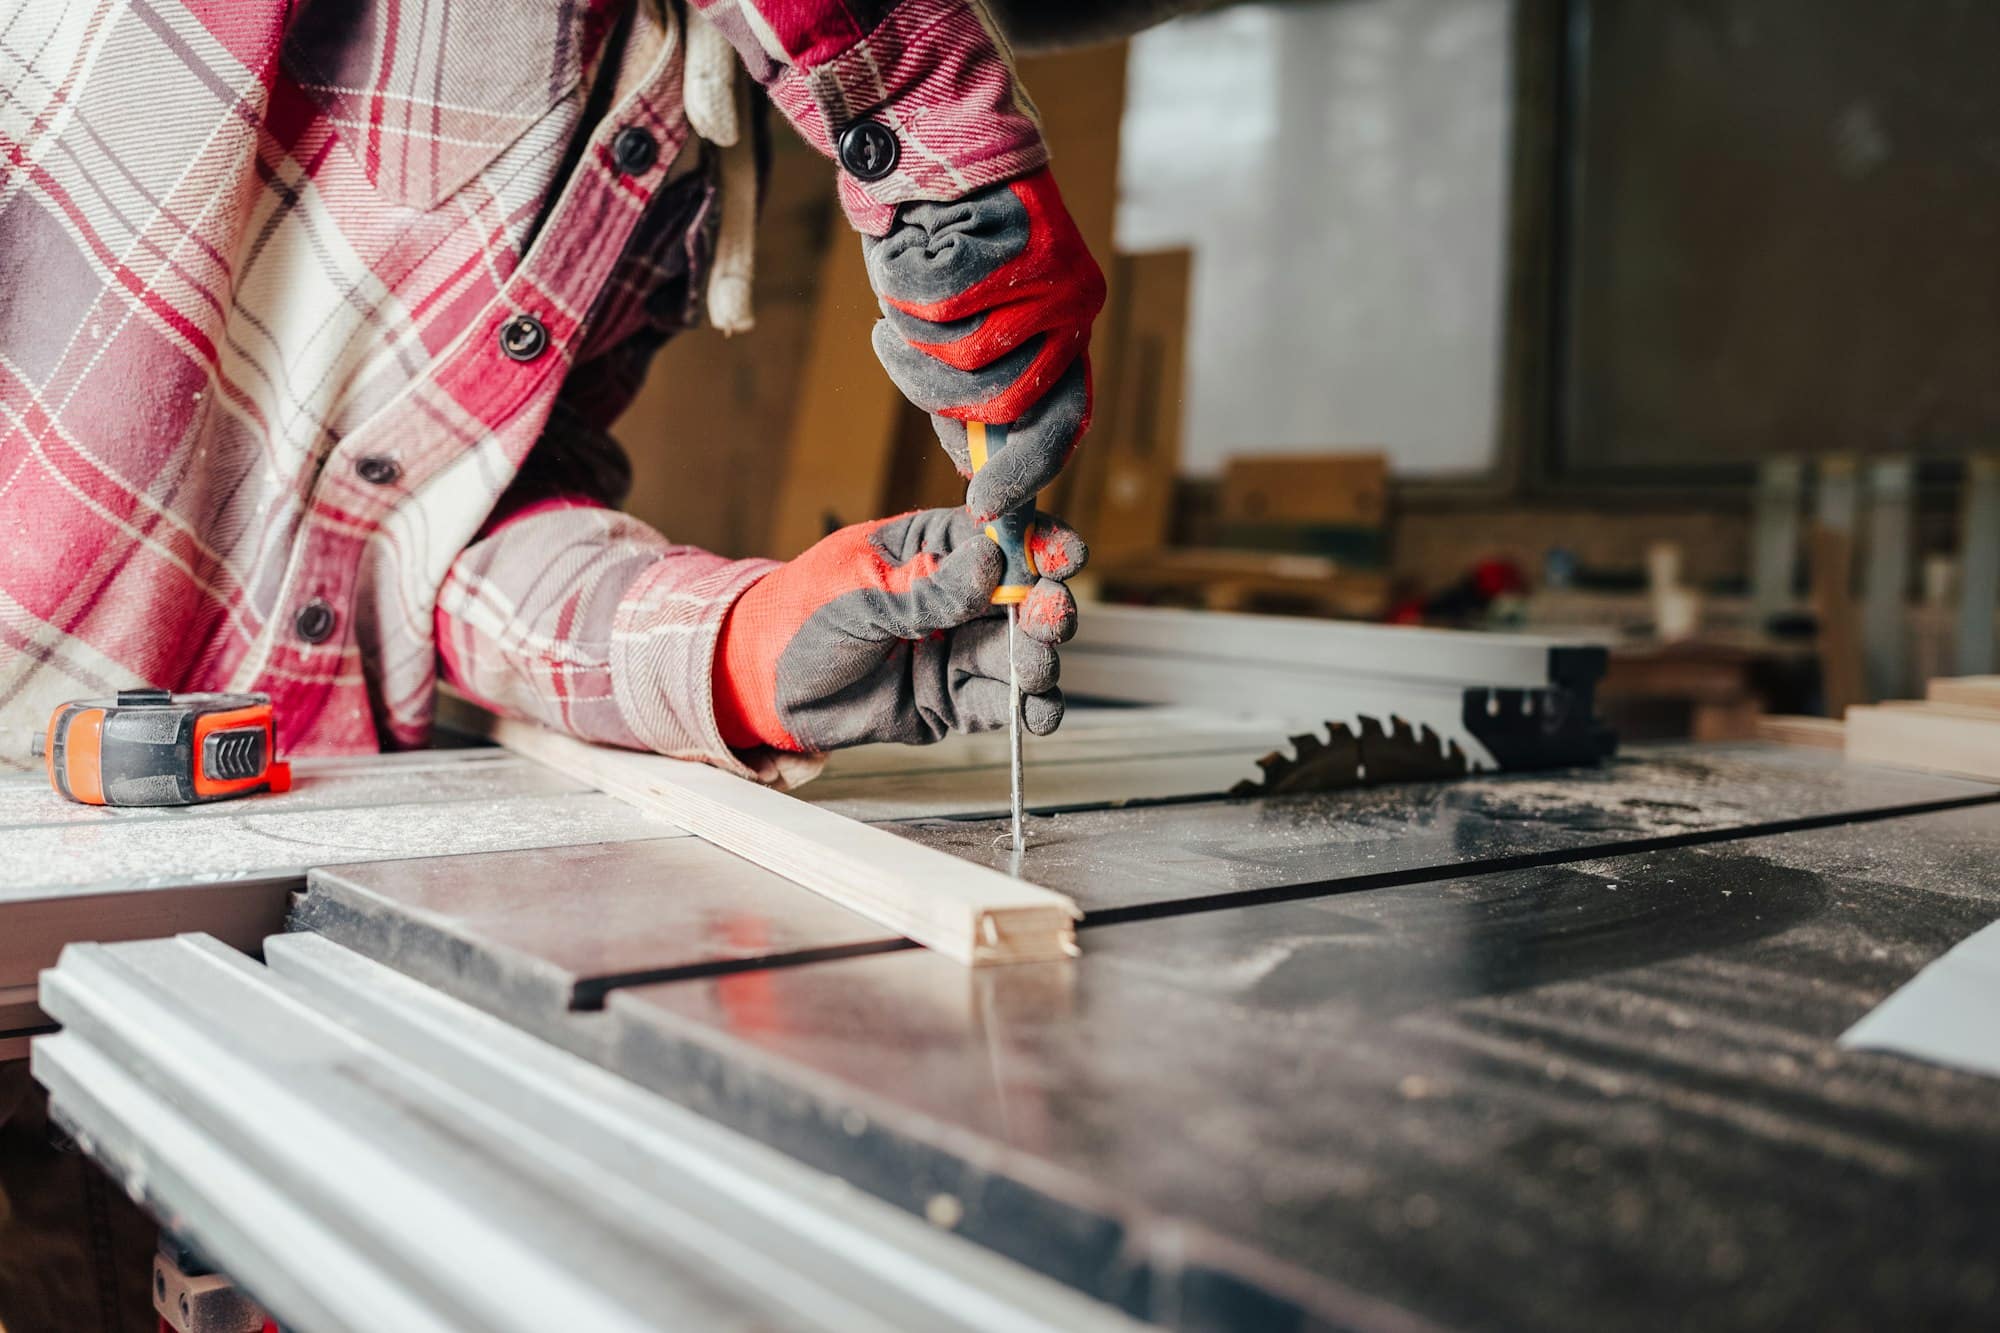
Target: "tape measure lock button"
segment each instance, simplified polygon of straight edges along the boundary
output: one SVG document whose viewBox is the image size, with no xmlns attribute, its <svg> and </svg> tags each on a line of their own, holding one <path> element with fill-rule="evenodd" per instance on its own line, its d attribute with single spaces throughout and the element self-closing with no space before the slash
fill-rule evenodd
<svg viewBox="0 0 2000 1333">
<path fill-rule="evenodd" d="M 254 777 L 263 770 L 265 761 L 265 732 L 262 727 L 240 727 L 208 732 L 204 739 L 201 760 L 201 769 L 211 780 L 240 781 Z"/>
</svg>

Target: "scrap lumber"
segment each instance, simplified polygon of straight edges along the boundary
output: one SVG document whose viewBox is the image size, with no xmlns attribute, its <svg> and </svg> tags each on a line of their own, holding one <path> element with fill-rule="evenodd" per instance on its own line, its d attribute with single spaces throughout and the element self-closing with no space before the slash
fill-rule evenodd
<svg viewBox="0 0 2000 1333">
<path fill-rule="evenodd" d="M 1753 733 L 1756 739 L 1789 745 L 1842 751 L 1845 744 L 1845 726 L 1840 719 L 1803 715 L 1761 715 L 1754 720 Z"/>
<path fill-rule="evenodd" d="M 1187 327 L 1191 276 L 1190 250 L 1120 255 L 1113 260 L 1112 302 L 1100 324 L 1099 343 L 1119 372 L 1111 384 L 1116 401 L 1101 402 L 1103 425 L 1089 446 L 1098 464 L 1090 494 L 1074 494 L 1065 512 L 1087 532 L 1096 558 L 1149 552 L 1167 541 L 1181 451 Z"/>
<path fill-rule="evenodd" d="M 1123 41 L 1024 56 L 1017 63 L 1018 78 L 1034 98 L 1045 142 L 1059 166 L 1064 201 L 1085 243 L 1103 268 L 1107 284 L 1107 309 L 1117 306 L 1120 269 L 1113 259 L 1118 190 L 1120 142 L 1124 111 L 1129 44 Z M 1090 437 L 1041 497 L 1041 507 L 1065 518 L 1081 531 L 1090 532 L 1093 516 L 1078 508 L 1079 500 L 1099 492 L 1105 456 L 1096 446 L 1109 436 L 1108 412 L 1119 396 L 1119 350 L 1105 338 L 1101 319 L 1092 354 L 1097 413 Z"/>
<path fill-rule="evenodd" d="M 1386 521 L 1389 478 L 1386 454 L 1369 452 L 1243 454 L 1231 458 L 1226 466 L 1221 489 L 1222 519 L 1227 528 L 1285 525 L 1379 529 Z"/>
<path fill-rule="evenodd" d="M 1952 704 L 1987 711 L 2000 712 L 2000 675 L 1933 678 L 1928 682 L 1926 694 L 1928 700 L 1935 703 Z"/>
<path fill-rule="evenodd" d="M 869 337 L 878 309 L 856 238 L 842 226 L 828 237 L 822 261 L 816 305 L 794 412 L 788 460 L 780 482 L 766 553 L 779 558 L 793 557 L 836 528 L 881 515 L 904 401 L 876 360 Z"/>
<path fill-rule="evenodd" d="M 1851 532 L 1823 525 L 1815 529 L 1810 542 L 1811 558 L 1812 604 L 1819 627 L 1818 644 L 1821 660 L 1823 688 L 1829 712 L 1839 714 L 1865 697 L 1859 620 L 1851 592 L 1854 544 Z"/>
<path fill-rule="evenodd" d="M 1147 604 L 1187 604 L 1222 612 L 1297 609 L 1332 618 L 1374 619 L 1384 611 L 1389 595 L 1389 578 L 1376 570 L 1351 570 L 1324 556 L 1192 547 L 1166 548 L 1095 559 L 1090 571 L 1106 600 Z"/>
<path fill-rule="evenodd" d="M 1947 705 L 1905 705 L 1855 706 L 1846 710 L 1845 749 L 1847 759 L 1965 776 L 2000 781 L 2000 713 L 1987 718 L 1978 710 Z"/>
<path fill-rule="evenodd" d="M 967 965 L 1047 961 L 1076 955 L 1074 922 L 1082 914 L 1071 899 L 702 764 L 593 745 L 526 722 L 495 718 L 488 732 L 497 743 L 647 811 L 658 814 L 711 843 L 821 894 L 894 932 Z"/>
</svg>

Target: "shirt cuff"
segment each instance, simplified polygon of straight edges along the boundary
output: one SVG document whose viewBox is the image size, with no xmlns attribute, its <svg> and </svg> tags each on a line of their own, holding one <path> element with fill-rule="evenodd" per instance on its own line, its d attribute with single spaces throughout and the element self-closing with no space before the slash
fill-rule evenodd
<svg viewBox="0 0 2000 1333">
<path fill-rule="evenodd" d="M 689 569 L 690 556 L 664 558 L 632 582 L 618 610 L 612 649 L 612 681 L 619 707 L 633 735 L 647 748 L 670 757 L 700 761 L 763 784 L 794 788 L 820 773 L 824 756 L 793 754 L 766 748 L 737 752 L 722 739 L 715 716 L 711 679 L 721 628 L 730 608 L 750 585 L 779 564 L 768 559 L 733 561 L 698 553 L 706 567 Z"/>
<path fill-rule="evenodd" d="M 1043 168 L 1049 161 L 1036 110 L 1014 75 L 1004 40 L 981 5 L 961 0 L 901 0 L 868 35 L 818 65 L 786 69 L 769 87 L 773 100 L 812 144 L 839 163 L 838 194 L 851 223 L 862 232 L 881 237 L 893 227 L 897 206 L 913 201 L 948 202 Z M 893 155 L 883 153 L 883 137 L 870 129 L 872 153 L 858 156 L 844 139 L 856 125 L 884 130 L 893 141 Z"/>
</svg>

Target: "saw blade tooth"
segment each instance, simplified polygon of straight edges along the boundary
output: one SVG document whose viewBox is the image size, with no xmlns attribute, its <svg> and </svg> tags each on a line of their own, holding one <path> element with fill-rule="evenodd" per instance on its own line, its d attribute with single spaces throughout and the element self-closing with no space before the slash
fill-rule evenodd
<svg viewBox="0 0 2000 1333">
<path fill-rule="evenodd" d="M 1309 732 L 1289 738 L 1299 760 L 1306 760 L 1326 747 L 1316 733 Z"/>
</svg>

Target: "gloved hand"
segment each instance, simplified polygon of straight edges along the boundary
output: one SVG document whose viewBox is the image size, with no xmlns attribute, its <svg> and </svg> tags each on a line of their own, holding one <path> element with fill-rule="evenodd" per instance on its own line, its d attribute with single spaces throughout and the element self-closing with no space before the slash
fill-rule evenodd
<svg viewBox="0 0 2000 1333">
<path fill-rule="evenodd" d="M 876 741 L 929 744 L 951 730 L 978 731 L 1005 727 L 1009 710 L 1007 626 L 990 599 L 1004 572 L 1000 549 L 962 507 L 915 512 L 842 529 L 754 583 L 727 614 L 713 668 L 714 704 L 723 739 L 736 750 L 765 746 L 796 752 L 817 751 Z M 1054 731 L 1063 713 L 1055 648 L 1076 629 L 1076 604 L 1061 581 L 1083 566 L 1087 551 L 1074 531 L 1038 515 L 1032 553 L 1042 576 L 1020 607 L 1021 640 L 1017 651 L 1027 728 L 1038 736 Z"/>
<path fill-rule="evenodd" d="M 931 413 L 941 441 L 961 474 L 970 480 L 966 503 L 981 523 L 1027 502 L 1061 470 L 1089 423 L 1092 396 L 1087 348 L 1091 325 L 1105 298 L 1105 282 L 1046 168 L 1030 177 L 986 189 L 951 204 L 919 203 L 902 206 L 896 227 L 883 238 L 864 237 L 864 256 L 885 317 L 874 327 L 873 346 L 888 373 L 910 402 Z M 972 420 L 1008 425 L 1008 449 L 973 477 L 964 422 Z"/>
</svg>

